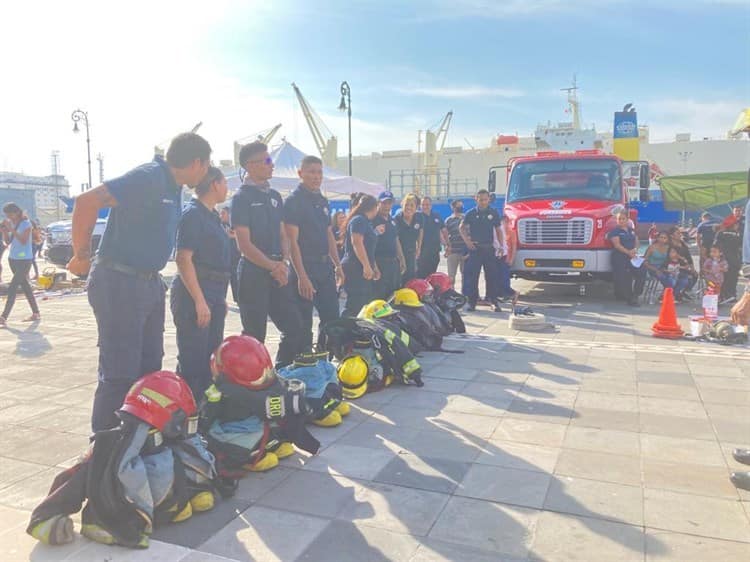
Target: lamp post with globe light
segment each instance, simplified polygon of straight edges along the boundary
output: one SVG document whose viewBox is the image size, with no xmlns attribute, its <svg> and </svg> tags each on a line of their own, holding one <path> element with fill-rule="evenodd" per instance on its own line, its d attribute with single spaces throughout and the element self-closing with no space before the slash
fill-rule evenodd
<svg viewBox="0 0 750 562">
<path fill-rule="evenodd" d="M 348 119 L 348 172 L 349 176 L 352 176 L 352 157 L 351 124 L 351 104 L 350 87 L 346 81 L 343 81 L 340 86 L 341 98 L 340 104 L 338 109 L 342 111 L 347 111 Z"/>
<path fill-rule="evenodd" d="M 73 133 L 79 132 L 79 128 L 78 125 L 79 121 L 83 121 L 85 125 L 86 131 L 87 155 L 88 173 L 88 185 L 87 190 L 92 188 L 91 154 L 90 145 L 90 135 L 88 114 L 80 109 L 76 109 L 72 114 L 71 117 L 74 123 Z"/>
</svg>

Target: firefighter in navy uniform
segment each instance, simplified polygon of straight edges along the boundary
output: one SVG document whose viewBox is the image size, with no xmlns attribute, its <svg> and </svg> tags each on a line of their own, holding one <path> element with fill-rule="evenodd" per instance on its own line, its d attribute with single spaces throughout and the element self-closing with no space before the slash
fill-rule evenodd
<svg viewBox="0 0 750 562">
<path fill-rule="evenodd" d="M 268 316 L 280 331 L 281 338 L 276 359 L 276 367 L 287 366 L 304 347 L 304 337 L 299 311 L 295 303 L 295 292 L 289 281 L 289 248 L 282 219 L 283 211 L 283 202 L 279 193 L 270 187 L 269 182 L 273 172 L 273 162 L 268 153 L 267 145 L 259 142 L 253 142 L 242 147 L 240 151 L 240 162 L 247 173 L 243 184 L 232 200 L 231 221 L 242 256 L 238 269 L 239 285 L 239 304 L 243 333 L 252 336 L 263 344 L 266 336 Z"/>
<path fill-rule="evenodd" d="M 498 210 L 490 207 L 490 194 L 486 189 L 482 189 L 477 192 L 476 198 L 477 206 L 465 214 L 459 229 L 469 252 L 464 268 L 462 293 L 468 298 L 468 311 L 475 310 L 479 294 L 478 286 L 480 271 L 484 268 L 487 285 L 486 289 L 488 297 L 492 303 L 495 311 L 499 312 L 500 308 L 496 301 L 497 277 L 497 268 L 494 245 L 494 237 L 502 243 L 501 219 Z"/>
<path fill-rule="evenodd" d="M 77 197 L 72 218 L 72 242 L 74 255 L 67 267 L 74 275 L 87 275 L 91 266 L 91 237 L 100 209 L 111 208 L 94 265 L 88 277 L 88 299 L 97 321 L 99 354 L 98 383 L 93 405 L 92 430 L 99 431 L 117 426 L 119 421 L 115 415 L 131 385 L 144 374 L 160 370 L 162 365 L 166 286 L 158 273 L 166 264 L 173 250 L 177 225 L 180 218 L 182 185 L 193 187 L 201 182 L 207 172 L 211 150 L 206 140 L 194 133 L 184 133 L 173 139 L 166 154 L 166 161 L 157 155 L 154 160 Z"/>
<path fill-rule="evenodd" d="M 284 202 L 284 224 L 289 242 L 294 269 L 290 276 L 290 285 L 297 288 L 298 306 L 303 324 L 302 328 L 305 348 L 312 348 L 313 305 L 318 312 L 320 326 L 339 317 L 339 303 L 336 284 L 343 284 L 343 273 L 331 224 L 328 199 L 319 192 L 323 177 L 322 161 L 314 156 L 306 156 L 302 161 L 298 173 L 302 181 Z M 319 328 L 317 341 L 320 349 L 324 349 L 323 333 Z"/>
<path fill-rule="evenodd" d="M 193 198 L 187 206 L 178 225 L 176 246 L 178 274 L 174 279 L 170 296 L 170 304 L 176 329 L 178 356 L 177 372 L 187 381 L 194 395 L 200 397 L 211 383 L 210 356 L 222 341 L 226 314 L 226 296 L 231 274 L 231 240 L 225 231 L 215 207 L 226 199 L 227 191 L 226 179 L 218 168 L 210 167 L 206 177 L 196 188 L 197 198 Z"/>
<path fill-rule="evenodd" d="M 417 278 L 424 279 L 437 271 L 440 261 L 441 245 L 447 247 L 448 235 L 446 227 L 441 215 L 432 209 L 432 201 L 430 197 L 426 196 L 421 199 L 421 213 L 424 225 L 422 246 L 417 265 Z"/>
<path fill-rule="evenodd" d="M 378 196 L 378 213 L 373 220 L 372 224 L 377 236 L 375 251 L 375 260 L 381 275 L 374 285 L 374 294 L 377 299 L 387 300 L 395 290 L 401 287 L 401 274 L 407 269 L 399 240 L 397 228 L 391 214 L 394 198 L 392 192 L 384 191 Z"/>
</svg>

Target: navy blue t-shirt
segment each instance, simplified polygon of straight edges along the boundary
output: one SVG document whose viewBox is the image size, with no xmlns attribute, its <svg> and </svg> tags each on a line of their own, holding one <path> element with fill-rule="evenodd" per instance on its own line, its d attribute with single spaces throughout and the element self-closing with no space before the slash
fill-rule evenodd
<svg viewBox="0 0 750 562">
<path fill-rule="evenodd" d="M 363 237 L 363 243 L 371 266 L 374 262 L 375 248 L 377 241 L 377 236 L 370 221 L 363 215 L 357 215 L 351 219 L 348 224 L 345 242 L 345 251 L 342 260 L 343 263 L 356 263 L 361 267 L 359 260 L 354 251 L 354 247 L 352 241 L 352 233 L 361 234 Z"/>
<path fill-rule="evenodd" d="M 187 205 L 178 224 L 176 246 L 178 250 L 188 249 L 193 251 L 192 260 L 197 270 L 198 281 L 205 293 L 217 293 L 223 297 L 226 293 L 228 280 L 223 282 L 215 279 L 207 279 L 201 276 L 200 270 L 205 269 L 227 273 L 231 271 L 231 241 L 223 227 L 218 213 L 209 209 L 195 197 Z"/>
<path fill-rule="evenodd" d="M 193 264 L 208 269 L 223 272 L 230 272 L 231 266 L 231 241 L 222 225 L 218 212 L 209 209 L 195 197 L 188 204 L 182 214 L 177 231 L 177 249 L 189 249 L 193 251 Z"/>
<path fill-rule="evenodd" d="M 718 222 L 714 220 L 709 220 L 707 221 L 703 221 L 699 224 L 697 228 L 697 232 L 701 237 L 701 244 L 704 248 L 709 249 L 713 245 L 715 238 L 716 233 L 714 229 Z"/>
<path fill-rule="evenodd" d="M 283 214 L 283 202 L 279 193 L 272 189 L 265 190 L 263 187 L 249 184 L 243 184 L 240 189 L 232 198 L 231 217 L 232 228 L 243 227 L 249 228 L 252 242 L 256 247 L 268 257 L 281 257 L 282 253 L 280 228 Z"/>
<path fill-rule="evenodd" d="M 298 237 L 298 243 L 303 260 L 307 258 L 318 258 L 329 255 L 328 238 L 328 232 L 330 225 L 329 204 L 327 198 L 319 192 L 314 192 L 300 185 L 290 195 L 284 203 L 283 212 L 283 219 L 285 223 L 297 226 L 299 230 Z"/>
<path fill-rule="evenodd" d="M 636 238 L 635 231 L 631 228 L 624 229 L 618 226 L 607 233 L 607 237 L 610 241 L 614 237 L 619 237 L 620 244 L 626 249 L 631 250 L 635 248 L 636 242 Z"/>
<path fill-rule="evenodd" d="M 168 166 L 161 156 L 155 156 L 154 161 L 135 168 L 124 175 L 106 182 L 107 189 L 118 203 L 110 211 L 106 227 L 97 252 L 98 256 L 145 272 L 158 271 L 164 268 L 174 248 L 176 229 L 181 213 L 181 186 L 177 185 Z"/>
<path fill-rule="evenodd" d="M 392 217 L 384 218 L 378 214 L 372 221 L 372 225 L 377 235 L 377 243 L 375 249 L 375 258 L 391 258 L 396 259 L 398 256 L 397 246 L 398 236 L 397 228 Z M 380 231 L 380 227 L 382 227 L 382 234 Z"/>
<path fill-rule="evenodd" d="M 429 216 L 423 213 L 419 213 L 422 219 L 424 231 L 422 246 L 422 254 L 439 252 L 441 247 L 441 230 L 446 227 L 440 214 L 433 210 Z"/>
<path fill-rule="evenodd" d="M 417 213 L 413 216 L 412 223 L 408 224 L 404 219 L 402 211 L 399 211 L 394 218 L 398 233 L 398 237 L 401 244 L 402 250 L 405 255 L 412 255 L 416 254 L 416 248 L 420 233 L 424 227 L 423 221 L 424 217 L 421 213 Z"/>
<path fill-rule="evenodd" d="M 490 207 L 481 210 L 477 207 L 466 213 L 463 220 L 463 224 L 469 227 L 470 234 L 470 238 L 475 244 L 489 245 L 493 244 L 494 238 L 494 228 L 500 226 L 501 222 L 501 218 L 498 211 Z"/>
</svg>

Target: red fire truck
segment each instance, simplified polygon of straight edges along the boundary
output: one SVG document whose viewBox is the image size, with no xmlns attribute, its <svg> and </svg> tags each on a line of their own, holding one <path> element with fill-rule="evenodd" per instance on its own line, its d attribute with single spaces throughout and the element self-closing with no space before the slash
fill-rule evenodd
<svg viewBox="0 0 750 562">
<path fill-rule="evenodd" d="M 533 280 L 579 283 L 581 294 L 585 293 L 586 283 L 597 278 L 611 278 L 611 245 L 605 234 L 615 226 L 615 214 L 622 209 L 627 210 L 635 224 L 637 211 L 628 207 L 629 201 L 628 186 L 624 174 L 636 176 L 640 201 L 648 200 L 649 170 L 647 162 L 623 162 L 619 157 L 596 150 L 582 150 L 574 152 L 540 152 L 535 155 L 511 158 L 507 165 L 490 168 L 489 189 L 494 192 L 496 185 L 496 175 L 499 168 L 507 168 L 507 189 L 504 207 L 504 214 L 516 238 L 517 250 L 512 269 L 514 276 Z"/>
</svg>

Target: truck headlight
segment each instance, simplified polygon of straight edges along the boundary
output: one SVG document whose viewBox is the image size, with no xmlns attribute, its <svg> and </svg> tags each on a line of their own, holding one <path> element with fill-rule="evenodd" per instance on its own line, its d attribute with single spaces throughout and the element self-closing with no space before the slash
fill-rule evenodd
<svg viewBox="0 0 750 562">
<path fill-rule="evenodd" d="M 527 267 L 532 268 L 536 267 L 536 260 L 532 259 L 524 259 L 524 266 Z"/>
<path fill-rule="evenodd" d="M 572 260 L 571 265 L 573 268 L 580 269 L 584 268 L 585 264 L 585 260 Z"/>
</svg>

